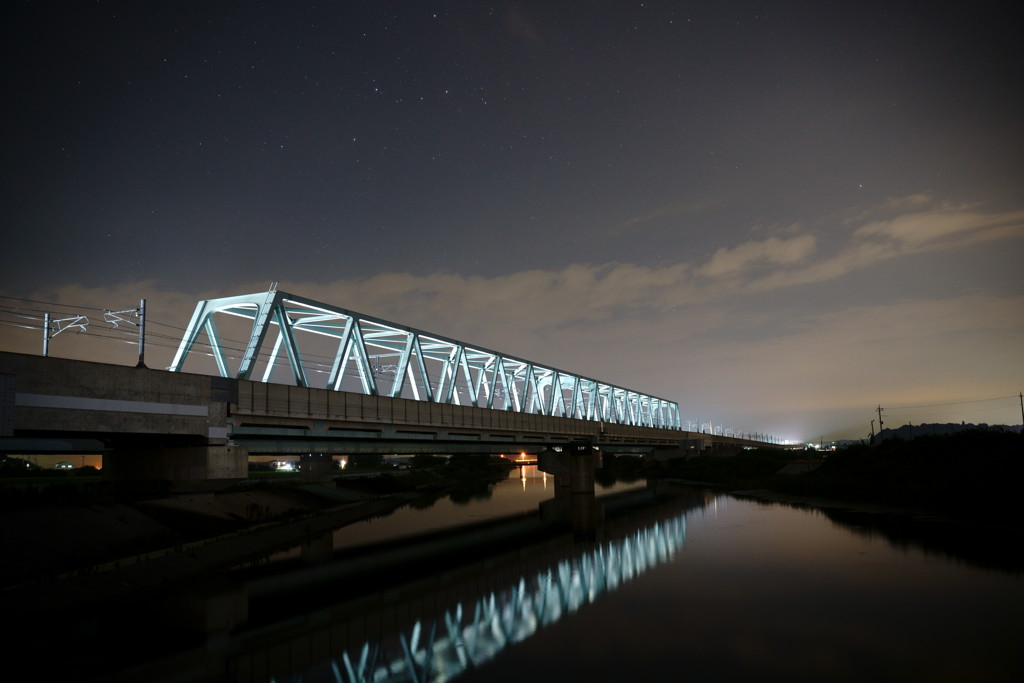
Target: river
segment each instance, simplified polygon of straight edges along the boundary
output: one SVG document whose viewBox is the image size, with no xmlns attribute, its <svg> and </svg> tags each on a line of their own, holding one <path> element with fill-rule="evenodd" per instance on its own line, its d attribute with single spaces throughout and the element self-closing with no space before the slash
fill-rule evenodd
<svg viewBox="0 0 1024 683">
<path fill-rule="evenodd" d="M 867 518 L 778 503 L 769 504 L 700 489 L 642 481 L 599 488 L 597 501 L 555 495 L 554 480 L 530 468 L 513 471 L 508 480 L 341 528 L 296 548 L 169 596 L 164 606 L 129 607 L 131 617 L 107 620 L 125 630 L 125 640 L 112 630 L 101 635 L 108 644 L 160 633 L 161 640 L 119 675 L 101 680 L 285 682 L 418 681 L 736 681 L 1024 681 L 1024 581 L 1019 562 L 980 562 L 936 547 L 934 528 L 918 543 L 904 525 L 898 536 L 882 532 Z M 979 545 L 1019 558 L 1019 537 L 987 534 Z M 116 661 L 117 647 L 95 655 Z"/>
<path fill-rule="evenodd" d="M 956 558 L 905 543 L 895 544 L 868 529 L 845 528 L 820 512 L 778 504 L 770 505 L 718 495 L 705 507 L 686 514 L 686 541 L 677 554 L 541 634 L 507 650 L 463 681 L 519 681 L 542 672 L 545 680 L 730 681 L 1024 681 L 1024 582 L 1019 574 L 975 567 Z"/>
<path fill-rule="evenodd" d="M 683 489 L 606 523 L 595 539 L 553 539 L 452 572 L 452 581 L 469 589 L 461 592 L 439 579 L 434 596 L 424 597 L 419 586 L 408 604 L 395 601 L 394 612 L 409 616 L 388 638 L 350 638 L 350 645 L 324 661 L 290 672 L 310 681 L 350 680 L 349 675 L 378 680 L 420 680 L 503 681 L 540 680 L 859 681 L 1023 681 L 1024 580 L 1019 572 L 985 568 L 901 536 L 896 542 L 868 526 L 837 521 L 822 511 Z M 553 481 L 530 469 L 494 486 L 488 495 L 440 501 L 425 509 L 405 508 L 385 517 L 335 531 L 332 542 L 336 550 L 391 538 L 394 542 L 457 523 L 476 523 L 535 510 L 553 496 Z M 612 581 L 594 578 L 594 557 L 625 556 L 623 544 L 645 535 L 647 547 L 658 547 L 645 561 Z M 598 490 L 606 501 L 644 495 L 644 482 Z M 240 678 L 275 668 L 259 656 L 236 668 Z M 551 605 L 552 593 L 563 602 L 553 616 L 538 604 Z M 419 576 L 427 569 L 418 565 L 409 573 Z"/>
</svg>

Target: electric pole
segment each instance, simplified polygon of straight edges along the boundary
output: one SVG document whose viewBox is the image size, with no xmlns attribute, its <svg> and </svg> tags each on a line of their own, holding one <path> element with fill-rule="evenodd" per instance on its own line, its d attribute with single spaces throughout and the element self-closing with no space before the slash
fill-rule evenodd
<svg viewBox="0 0 1024 683">
<path fill-rule="evenodd" d="M 146 368 L 144 360 L 145 328 L 145 314 L 146 300 L 141 298 L 139 307 L 135 309 L 128 309 L 120 311 L 106 311 L 104 315 L 105 320 L 115 328 L 119 328 L 119 323 L 123 323 L 129 325 L 135 325 L 138 329 L 138 362 L 136 367 L 141 368 Z M 137 319 L 133 320 L 133 316 Z"/>
<path fill-rule="evenodd" d="M 878 414 L 879 430 L 879 439 L 881 439 L 881 435 L 883 431 L 883 427 L 882 412 L 883 410 L 879 404 L 877 410 Z"/>
<path fill-rule="evenodd" d="M 139 321 L 138 325 L 139 329 L 138 344 L 138 362 L 136 367 L 141 368 L 145 368 L 144 355 L 145 331 L 145 312 L 146 300 L 141 298 L 139 309 Z"/>
<path fill-rule="evenodd" d="M 87 317 L 79 315 L 73 317 L 58 319 L 53 319 L 49 313 L 45 313 L 43 329 L 44 333 L 43 348 L 43 357 L 48 357 L 49 347 L 49 340 L 62 332 L 77 327 L 76 331 L 85 331 L 89 321 Z"/>
</svg>

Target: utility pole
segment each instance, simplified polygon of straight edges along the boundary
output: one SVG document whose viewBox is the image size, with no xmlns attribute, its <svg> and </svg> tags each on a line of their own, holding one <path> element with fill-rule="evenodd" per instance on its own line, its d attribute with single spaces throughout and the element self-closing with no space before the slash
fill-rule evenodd
<svg viewBox="0 0 1024 683">
<path fill-rule="evenodd" d="M 1024 392 L 1019 392 L 1019 396 L 1021 404 L 1022 424 L 1022 429 L 1021 433 L 1024 434 Z"/>
<path fill-rule="evenodd" d="M 43 331 L 44 331 L 43 352 L 43 357 L 48 357 L 49 343 L 50 338 L 54 337 L 67 329 L 76 328 L 81 331 L 85 331 L 89 321 L 87 317 L 79 315 L 74 317 L 53 320 L 49 313 L 45 313 Z"/>
<path fill-rule="evenodd" d="M 145 368 L 144 355 L 145 329 L 145 312 L 146 300 L 141 298 L 139 310 L 139 317 L 138 358 L 137 368 Z"/>
<path fill-rule="evenodd" d="M 874 428 L 875 419 L 872 419 L 871 422 L 870 439 L 870 443 L 874 443 L 875 439 L 875 435 Z"/>
<path fill-rule="evenodd" d="M 877 410 L 878 414 L 879 430 L 879 438 L 881 438 L 881 434 L 883 431 L 883 427 L 884 423 L 882 419 L 882 412 L 883 410 L 879 404 Z"/>
<path fill-rule="evenodd" d="M 124 323 L 130 325 L 136 325 L 138 328 L 138 362 L 136 367 L 141 368 L 146 368 L 144 360 L 145 326 L 145 312 L 146 300 L 141 298 L 139 307 L 136 309 L 128 309 L 120 311 L 106 311 L 104 315 L 105 320 L 115 328 L 119 328 L 119 323 Z M 133 316 L 137 317 L 137 321 L 132 319 Z"/>
</svg>

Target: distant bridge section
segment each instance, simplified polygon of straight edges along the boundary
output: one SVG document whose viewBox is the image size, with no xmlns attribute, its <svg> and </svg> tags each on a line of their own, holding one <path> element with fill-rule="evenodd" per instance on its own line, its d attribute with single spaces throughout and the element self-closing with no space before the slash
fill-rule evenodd
<svg viewBox="0 0 1024 683">
<path fill-rule="evenodd" d="M 434 404 L 469 407 L 612 424 L 675 430 L 682 429 L 678 403 L 477 346 L 276 290 L 276 284 L 267 292 L 199 301 L 169 370 L 179 373 L 204 337 L 220 376 L 248 380 L 261 376 L 268 383 L 281 358 L 285 359 L 295 385 L 310 388 L 311 364 L 304 361 L 300 341 L 314 336 L 326 341 L 332 360 L 327 371 L 326 389 L 397 399 L 404 398 Z M 251 321 L 237 367 L 231 369 L 227 351 L 231 342 L 221 337 L 219 320 L 230 317 Z"/>
</svg>

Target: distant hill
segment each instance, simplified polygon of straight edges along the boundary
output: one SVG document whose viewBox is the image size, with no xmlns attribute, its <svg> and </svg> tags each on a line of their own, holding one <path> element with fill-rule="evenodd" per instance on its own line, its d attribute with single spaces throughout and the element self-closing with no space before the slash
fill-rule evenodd
<svg viewBox="0 0 1024 683">
<path fill-rule="evenodd" d="M 1017 433 L 1022 431 L 1022 425 L 989 425 L 985 423 L 978 424 L 961 422 L 962 423 L 924 423 L 917 425 L 904 425 L 895 429 L 883 429 L 875 438 L 882 440 L 894 438 L 909 439 L 926 435 L 945 435 L 969 430 L 998 431 Z"/>
</svg>

